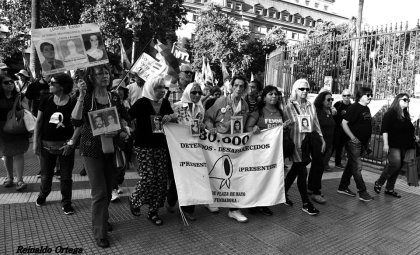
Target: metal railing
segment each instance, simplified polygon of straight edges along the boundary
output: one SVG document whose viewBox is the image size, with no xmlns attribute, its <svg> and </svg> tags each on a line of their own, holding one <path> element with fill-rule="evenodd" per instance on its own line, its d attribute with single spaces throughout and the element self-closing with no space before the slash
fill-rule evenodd
<svg viewBox="0 0 420 255">
<path fill-rule="evenodd" d="M 408 24 L 399 23 L 374 28 L 366 28 L 362 31 L 361 36 L 357 37 L 349 32 L 340 35 L 335 32 L 328 32 L 318 37 L 309 39 L 301 43 L 283 47 L 277 49 L 267 56 L 266 65 L 265 85 L 274 85 L 280 88 L 287 99 L 290 95 L 293 82 L 299 78 L 306 78 L 310 85 L 311 92 L 316 93 L 330 80 L 332 93 L 340 93 L 345 89 L 350 87 L 353 93 L 361 86 L 372 88 L 374 100 L 388 99 L 392 100 L 397 93 L 404 92 L 414 96 L 416 82 L 420 84 L 420 29 L 419 22 L 414 29 L 408 29 Z M 382 138 L 380 134 L 380 128 L 383 114 L 387 107 L 383 107 L 374 117 L 371 144 L 374 153 L 365 158 L 374 163 L 384 165 L 385 157 L 382 152 Z M 355 84 L 351 83 L 351 75 L 355 76 Z"/>
</svg>

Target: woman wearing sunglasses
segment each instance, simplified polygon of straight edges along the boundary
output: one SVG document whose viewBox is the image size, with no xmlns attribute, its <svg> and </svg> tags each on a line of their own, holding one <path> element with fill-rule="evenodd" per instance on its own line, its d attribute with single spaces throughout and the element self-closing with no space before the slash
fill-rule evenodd
<svg viewBox="0 0 420 255">
<path fill-rule="evenodd" d="M 331 92 L 325 91 L 319 94 L 316 98 L 314 102 L 318 119 L 321 129 L 326 146 L 324 153 L 321 153 L 321 150 L 318 149 L 312 150 L 312 159 L 310 171 L 308 179 L 308 190 L 312 192 L 311 196 L 312 200 L 320 204 L 324 204 L 326 200 L 321 192 L 321 182 L 323 173 L 328 165 L 329 158 L 332 152 L 332 147 L 334 135 L 335 123 L 333 117 L 333 113 L 331 109 L 333 100 Z"/>
<path fill-rule="evenodd" d="M 0 148 L 0 157 L 4 156 L 4 161 L 7 172 L 7 176 L 3 184 L 6 187 L 13 187 L 13 170 L 16 169 L 17 181 L 16 190 L 20 191 L 26 188 L 26 184 L 23 182 L 24 162 L 24 153 L 29 149 L 29 143 L 28 134 L 9 134 L 4 132 L 3 128 L 6 122 L 8 113 L 13 107 L 15 101 L 19 94 L 12 79 L 8 76 L 0 75 Z M 24 99 L 18 104 L 17 111 L 23 108 L 28 109 L 27 101 Z"/>
<path fill-rule="evenodd" d="M 389 109 L 383 116 L 381 130 L 383 137 L 383 151 L 387 154 L 389 163 L 385 167 L 379 179 L 375 182 L 374 191 L 379 194 L 383 185 L 386 183 L 385 194 L 398 198 L 402 197 L 394 190 L 395 183 L 406 156 L 407 151 L 415 148 L 415 142 L 419 139 L 414 135 L 415 129 L 411 121 L 408 109 L 410 100 L 408 94 L 404 93 L 401 93 L 396 96 Z"/>
<path fill-rule="evenodd" d="M 326 145 L 323 136 L 315 109 L 312 103 L 307 100 L 309 89 L 309 84 L 307 80 L 303 79 L 298 79 L 293 85 L 290 100 L 285 109 L 286 118 L 292 120 L 291 131 L 291 136 L 295 145 L 295 151 L 291 158 L 293 162 L 292 166 L 285 179 L 286 203 L 287 205 L 292 206 L 293 205 L 292 201 L 288 198 L 287 193 L 297 176 L 297 184 L 301 197 L 303 205 L 302 210 L 310 215 L 317 215 L 319 212 L 310 201 L 307 192 L 307 171 L 306 166 L 310 163 L 302 158 L 302 142 L 308 133 L 302 132 L 299 128 L 299 121 L 302 117 L 309 118 L 312 125 L 312 130 L 317 132 L 321 138 L 321 153 L 324 153 Z"/>
<path fill-rule="evenodd" d="M 198 119 L 199 123 L 203 123 L 203 120 L 205 111 L 203 105 L 201 101 L 202 92 L 200 84 L 194 82 L 189 84 L 185 89 L 182 96 L 180 101 L 174 104 L 174 112 L 177 116 L 178 123 L 184 125 L 190 126 L 194 125 L 194 119 Z M 173 212 L 173 208 L 178 200 L 177 195 L 175 182 L 173 177 L 173 173 L 169 173 L 170 185 L 167 197 L 168 203 L 168 211 Z M 195 206 L 182 206 L 181 208 L 186 218 L 192 221 L 196 220 L 193 214 L 194 212 Z"/>
</svg>

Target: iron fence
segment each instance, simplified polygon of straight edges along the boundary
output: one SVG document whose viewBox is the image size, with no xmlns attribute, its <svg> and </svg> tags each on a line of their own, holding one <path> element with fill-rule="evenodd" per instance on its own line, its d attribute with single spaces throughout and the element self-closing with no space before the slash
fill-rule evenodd
<svg viewBox="0 0 420 255">
<path fill-rule="evenodd" d="M 306 78 L 310 85 L 311 92 L 316 93 L 323 87 L 328 85 L 333 93 L 340 93 L 345 89 L 349 87 L 353 93 L 361 86 L 372 88 L 374 100 L 381 100 L 385 99 L 392 100 L 397 93 L 404 92 L 414 96 L 416 82 L 420 83 L 420 28 L 419 24 L 413 29 L 408 29 L 408 24 L 399 23 L 374 28 L 365 28 L 358 37 L 349 32 L 338 35 L 332 32 L 318 37 L 309 39 L 301 43 L 283 47 L 277 49 L 267 56 L 266 67 L 265 85 L 275 85 L 282 90 L 287 99 L 290 95 L 292 84 L 297 78 Z M 373 153 L 365 159 L 377 164 L 385 165 L 385 156 L 382 152 L 382 138 L 380 134 L 380 127 L 383 114 L 391 101 L 390 101 L 374 116 L 373 125 L 373 133 L 371 141 Z"/>
</svg>

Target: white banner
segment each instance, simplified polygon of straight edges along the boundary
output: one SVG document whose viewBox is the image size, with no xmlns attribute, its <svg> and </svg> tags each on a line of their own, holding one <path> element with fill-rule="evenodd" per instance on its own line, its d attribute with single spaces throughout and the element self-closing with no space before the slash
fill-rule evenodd
<svg viewBox="0 0 420 255">
<path fill-rule="evenodd" d="M 269 206 L 285 202 L 284 181 L 284 163 L 282 145 L 282 138 L 283 132 L 282 127 L 266 130 L 256 135 L 249 133 L 237 135 L 227 135 L 203 133 L 198 137 L 192 137 L 189 127 L 172 123 L 164 126 L 166 138 L 168 143 L 180 205 L 213 204 L 219 207 L 245 208 L 259 206 Z"/>
<path fill-rule="evenodd" d="M 109 63 L 107 54 L 105 50 L 102 37 L 99 26 L 90 22 L 89 24 L 81 24 L 64 26 L 47 28 L 35 29 L 31 31 L 32 41 L 36 48 L 40 61 L 43 74 L 48 75 L 97 65 Z"/>
<path fill-rule="evenodd" d="M 143 53 L 138 59 L 133 66 L 131 71 L 138 74 L 140 78 L 141 78 L 145 81 L 152 79 L 157 76 L 163 72 L 166 66 L 166 65 L 156 60 L 152 57 L 146 53 Z"/>
</svg>

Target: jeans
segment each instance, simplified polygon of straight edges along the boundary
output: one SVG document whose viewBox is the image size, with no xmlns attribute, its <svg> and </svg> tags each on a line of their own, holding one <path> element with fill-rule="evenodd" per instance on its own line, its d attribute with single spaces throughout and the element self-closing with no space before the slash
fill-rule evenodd
<svg viewBox="0 0 420 255">
<path fill-rule="evenodd" d="M 346 138 L 346 134 L 344 132 L 341 127 L 337 127 L 336 125 L 336 130 L 334 138 L 334 146 L 333 151 L 335 151 L 335 165 L 341 165 L 343 149 L 345 145 Z"/>
<path fill-rule="evenodd" d="M 362 167 L 361 156 L 362 146 L 361 142 L 355 143 L 351 141 L 348 141 L 345 146 L 346 150 L 348 154 L 348 161 L 346 166 L 343 172 L 341 180 L 339 185 L 339 189 L 342 190 L 347 189 L 350 184 L 350 180 L 353 175 L 353 177 L 357 188 L 360 193 L 366 191 L 366 187 L 361 173 Z"/>
<path fill-rule="evenodd" d="M 56 154 L 52 154 L 45 149 L 41 148 L 40 160 L 41 166 L 41 180 L 40 193 L 39 195 L 45 198 L 50 194 L 52 185 L 52 181 L 54 174 L 54 169 L 58 160 L 61 172 L 60 187 L 62 198 L 61 202 L 62 206 L 67 205 L 71 205 L 72 191 L 72 172 L 74 165 L 74 152 L 67 156 L 60 155 Z"/>
<path fill-rule="evenodd" d="M 290 170 L 287 174 L 285 180 L 285 189 L 286 195 L 297 176 L 297 184 L 299 192 L 301 196 L 302 201 L 304 204 L 309 202 L 309 200 L 307 192 L 307 172 L 306 165 L 310 162 L 294 162 Z"/>
<path fill-rule="evenodd" d="M 399 172 L 403 165 L 403 161 L 405 156 L 406 151 L 405 149 L 391 148 L 389 150 L 388 157 L 388 161 L 389 163 L 385 167 L 381 175 L 378 180 L 377 179 L 378 184 L 382 186 L 385 182 L 386 181 L 387 182 L 386 187 L 387 190 L 393 190 L 397 179 L 399 174 Z"/>
<path fill-rule="evenodd" d="M 98 158 L 87 157 L 83 156 L 83 161 L 89 180 L 91 188 L 91 193 L 92 201 L 91 205 L 92 209 L 92 222 L 94 235 L 95 239 L 102 239 L 107 237 L 107 224 L 109 216 L 108 208 L 110 203 L 113 185 L 115 184 L 116 170 L 113 161 L 113 153 L 107 153 Z"/>
</svg>

